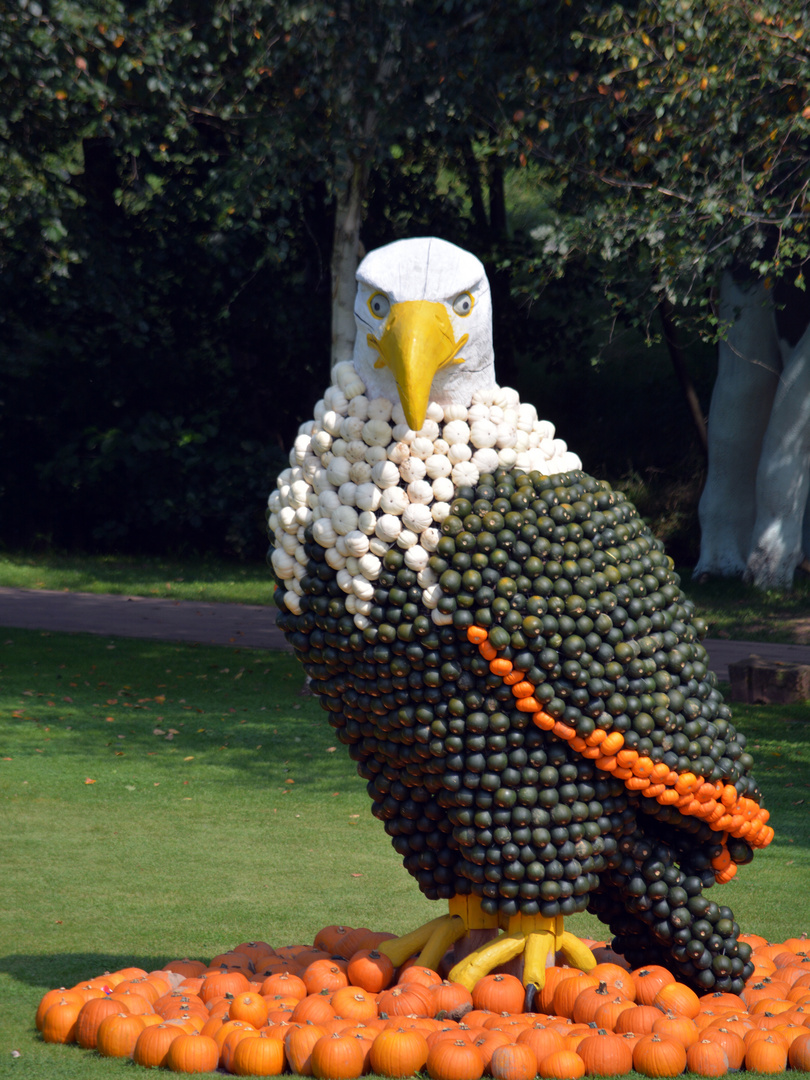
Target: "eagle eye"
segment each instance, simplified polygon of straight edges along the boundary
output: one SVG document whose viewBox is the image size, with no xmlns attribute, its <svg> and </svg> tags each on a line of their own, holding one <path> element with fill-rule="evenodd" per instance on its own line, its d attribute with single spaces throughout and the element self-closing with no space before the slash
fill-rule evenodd
<svg viewBox="0 0 810 1080">
<path fill-rule="evenodd" d="M 465 317 L 469 315 L 473 309 L 474 301 L 471 293 L 465 291 L 455 298 L 452 305 L 454 312 L 461 317 Z"/>
<path fill-rule="evenodd" d="M 381 292 L 376 292 L 369 298 L 368 305 L 369 309 L 374 317 L 378 319 L 383 319 L 387 316 L 390 309 L 390 302 L 387 296 Z"/>
</svg>

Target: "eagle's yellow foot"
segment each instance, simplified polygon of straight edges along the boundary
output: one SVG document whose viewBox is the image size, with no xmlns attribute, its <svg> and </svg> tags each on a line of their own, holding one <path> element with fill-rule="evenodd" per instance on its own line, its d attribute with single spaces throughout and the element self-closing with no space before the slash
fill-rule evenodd
<svg viewBox="0 0 810 1080">
<path fill-rule="evenodd" d="M 519 915 L 511 918 L 499 937 L 486 943 L 470 954 L 449 972 L 449 979 L 460 983 L 472 990 L 476 982 L 495 968 L 523 953 L 523 984 L 538 989 L 544 987 L 547 959 L 559 950 L 571 965 L 587 972 L 596 966 L 596 960 L 588 947 L 574 935 L 564 929 L 562 916 L 551 917 Z"/>
<path fill-rule="evenodd" d="M 447 914 L 433 920 L 399 938 L 385 941 L 378 947 L 380 952 L 387 956 L 397 968 L 419 950 L 417 963 L 435 970 L 447 949 L 467 932 L 467 926 L 462 918 L 453 914 Z"/>
<path fill-rule="evenodd" d="M 496 931 L 500 927 L 504 932 L 478 947 L 453 967 L 448 977 L 472 990 L 478 979 L 523 953 L 523 981 L 527 988 L 541 989 L 544 985 L 548 958 L 559 951 L 572 966 L 587 972 L 597 965 L 590 950 L 574 935 L 564 929 L 562 915 L 552 919 L 541 916 L 516 915 L 505 921 L 481 909 L 480 899 L 474 896 L 456 896 L 449 902 L 450 912 L 431 921 L 401 937 L 382 943 L 379 948 L 397 968 L 418 951 L 417 963 L 435 970 L 446 952 L 456 941 L 473 931 Z"/>
</svg>

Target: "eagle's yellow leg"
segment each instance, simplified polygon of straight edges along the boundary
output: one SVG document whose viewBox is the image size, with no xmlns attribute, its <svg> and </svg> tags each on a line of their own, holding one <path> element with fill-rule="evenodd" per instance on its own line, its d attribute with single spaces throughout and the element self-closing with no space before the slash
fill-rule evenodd
<svg viewBox="0 0 810 1080">
<path fill-rule="evenodd" d="M 523 952 L 523 981 L 526 986 L 532 984 L 539 989 L 544 986 L 548 957 L 559 950 L 571 965 L 587 972 L 597 965 L 591 950 L 577 937 L 564 929 L 562 916 L 552 917 L 518 915 L 511 918 L 500 937 L 486 943 L 455 966 L 448 975 L 450 979 L 461 983 L 471 990 L 479 978 Z"/>
<path fill-rule="evenodd" d="M 444 954 L 458 940 L 473 930 L 504 930 L 501 935 L 481 945 L 453 967 L 448 978 L 472 990 L 478 979 L 523 952 L 523 981 L 526 986 L 544 987 L 548 958 L 559 951 L 572 966 L 587 972 L 596 966 L 596 960 L 588 947 L 574 935 L 564 929 L 562 916 L 551 918 L 541 916 L 515 915 L 503 924 L 496 914 L 485 913 L 481 908 L 480 899 L 474 896 L 456 896 L 450 902 L 450 912 L 431 921 L 399 938 L 383 942 L 378 948 L 398 967 L 417 952 L 419 965 L 436 969 Z"/>
</svg>

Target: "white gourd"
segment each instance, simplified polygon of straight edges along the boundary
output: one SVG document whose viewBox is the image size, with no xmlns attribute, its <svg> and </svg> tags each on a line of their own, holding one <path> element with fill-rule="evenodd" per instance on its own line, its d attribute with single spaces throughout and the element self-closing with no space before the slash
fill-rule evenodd
<svg viewBox="0 0 810 1080">
<path fill-rule="evenodd" d="M 422 533 L 420 537 L 420 545 L 430 552 L 434 552 L 437 549 L 441 534 L 437 528 L 431 526 Z M 442 504 L 448 507 L 449 511 L 449 505 L 446 503 Z M 434 521 L 436 519 L 434 514 Z"/>
<path fill-rule="evenodd" d="M 431 511 L 429 507 L 421 503 L 412 503 L 407 506 L 402 516 L 404 526 L 416 533 L 420 533 L 432 525 L 433 519 Z"/>
<path fill-rule="evenodd" d="M 410 456 L 399 468 L 398 476 L 407 484 L 423 478 L 427 472 L 427 468 L 425 462 L 421 459 L 415 456 Z"/>
<path fill-rule="evenodd" d="M 368 409 L 369 403 L 363 392 L 353 397 L 350 402 L 348 411 L 348 415 L 359 419 L 364 422 L 368 417 Z"/>
<path fill-rule="evenodd" d="M 376 463 L 371 470 L 371 475 L 375 484 L 382 489 L 394 487 L 399 483 L 400 476 L 400 472 L 396 465 L 390 461 L 387 460 Z"/>
<path fill-rule="evenodd" d="M 358 461 L 351 465 L 350 470 L 350 479 L 359 486 L 368 482 L 371 478 L 372 468 L 365 460 Z"/>
<path fill-rule="evenodd" d="M 406 550 L 404 557 L 404 561 L 407 568 L 418 573 L 427 566 L 429 558 L 429 553 L 419 544 L 417 544 Z"/>
<path fill-rule="evenodd" d="M 383 422 L 387 424 L 392 417 L 393 407 L 393 403 L 386 398 L 374 398 L 369 403 L 369 419 Z"/>
<path fill-rule="evenodd" d="M 347 481 L 338 489 L 338 496 L 341 504 L 345 505 L 356 506 L 356 499 L 357 485 L 351 481 Z"/>
<path fill-rule="evenodd" d="M 331 513 L 331 519 L 333 527 L 336 533 L 344 535 L 357 528 L 358 520 L 358 513 L 354 507 L 346 506 L 341 505 Z"/>
<path fill-rule="evenodd" d="M 402 524 L 399 517 L 389 514 L 385 514 L 377 519 L 375 531 L 377 536 L 382 540 L 389 543 L 393 543 L 399 535 L 402 530 Z"/>
<path fill-rule="evenodd" d="M 322 547 L 327 548 L 334 547 L 337 534 L 335 532 L 332 525 L 331 518 L 327 517 L 322 517 L 313 523 L 312 528 L 313 539 Z"/>
<path fill-rule="evenodd" d="M 399 487 L 391 487 L 384 490 L 381 497 L 380 508 L 384 514 L 391 514 L 400 515 L 408 508 L 409 504 L 408 496 L 406 491 Z"/>
<path fill-rule="evenodd" d="M 433 500 L 449 502 L 453 497 L 454 493 L 454 486 L 452 481 L 449 476 L 441 476 L 433 481 L 432 488 Z"/>
<path fill-rule="evenodd" d="M 356 486 L 355 505 L 361 510 L 375 510 L 379 508 L 382 496 L 382 491 L 376 484 L 372 483 L 361 484 Z"/>
<path fill-rule="evenodd" d="M 410 483 L 407 488 L 407 499 L 412 503 L 416 503 L 429 504 L 433 498 L 433 492 L 431 484 L 424 480 L 417 480 Z"/>
<path fill-rule="evenodd" d="M 351 464 L 346 458 L 340 457 L 334 457 L 329 463 L 327 470 L 327 478 L 332 485 L 337 488 L 350 479 L 350 472 Z"/>
<path fill-rule="evenodd" d="M 347 550 L 351 556 L 358 558 L 366 554 L 369 550 L 369 537 L 364 533 L 359 530 L 354 530 L 343 538 Z"/>
</svg>

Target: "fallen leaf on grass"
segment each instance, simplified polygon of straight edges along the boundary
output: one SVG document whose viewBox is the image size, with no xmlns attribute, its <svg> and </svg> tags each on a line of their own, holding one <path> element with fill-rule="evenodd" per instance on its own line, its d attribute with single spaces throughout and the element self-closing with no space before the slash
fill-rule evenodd
<svg viewBox="0 0 810 1080">
<path fill-rule="evenodd" d="M 186 762 L 194 760 L 194 756 L 188 756 L 183 759 Z"/>
<path fill-rule="evenodd" d="M 157 727 L 153 729 L 153 735 L 164 735 L 166 734 L 165 730 L 162 729 L 158 727 Z"/>
<path fill-rule="evenodd" d="M 351 876 L 355 878 L 359 878 L 365 876 L 361 873 L 352 873 Z"/>
<path fill-rule="evenodd" d="M 96 783 L 96 779 L 86 778 L 84 782 L 87 785 Z"/>
<path fill-rule="evenodd" d="M 329 753 L 335 752 L 337 748 L 335 746 L 331 746 L 326 748 L 326 752 Z"/>
</svg>

